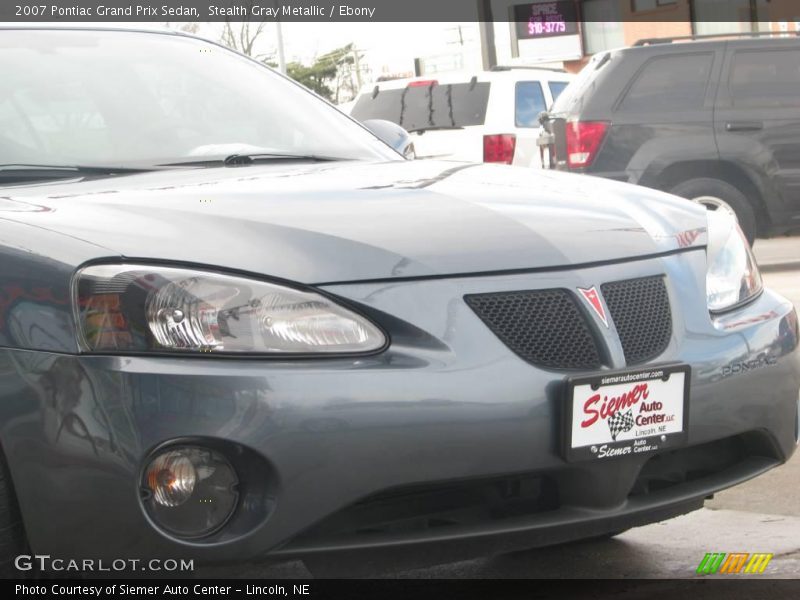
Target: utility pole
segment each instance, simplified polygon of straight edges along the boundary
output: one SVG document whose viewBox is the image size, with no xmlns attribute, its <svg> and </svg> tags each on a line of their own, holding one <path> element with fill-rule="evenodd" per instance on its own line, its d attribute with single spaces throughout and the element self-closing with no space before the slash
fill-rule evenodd
<svg viewBox="0 0 800 600">
<path fill-rule="evenodd" d="M 483 69 L 487 71 L 497 65 L 496 49 L 494 31 L 494 25 L 491 8 L 491 0 L 477 0 L 477 6 L 479 26 L 481 50 Z"/>
<path fill-rule="evenodd" d="M 276 20 L 276 35 L 277 47 L 278 63 L 279 71 L 284 74 L 287 72 L 286 65 L 284 47 L 281 22 L 280 20 Z"/>
</svg>

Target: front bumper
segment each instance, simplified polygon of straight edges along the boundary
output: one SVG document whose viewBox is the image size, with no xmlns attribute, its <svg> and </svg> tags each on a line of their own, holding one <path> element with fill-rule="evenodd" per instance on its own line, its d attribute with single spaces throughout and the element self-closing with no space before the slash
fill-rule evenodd
<svg viewBox="0 0 800 600">
<path fill-rule="evenodd" d="M 652 259 L 564 272 L 330 286 L 329 291 L 366 306 L 393 335 L 389 350 L 373 357 L 308 361 L 260 361 L 249 359 L 79 356 L 0 349 L 0 398 L 3 445 L 33 551 L 53 556 L 113 558 L 191 557 L 210 562 L 296 557 L 414 547 L 449 547 L 458 555 L 486 554 L 594 536 L 674 516 L 700 507 L 705 496 L 752 477 L 787 460 L 797 444 L 800 377 L 796 315 L 790 303 L 768 290 L 751 304 L 713 323 L 704 309 L 704 253 L 696 251 Z M 567 464 L 560 455 L 560 407 L 564 373 L 534 368 L 510 352 L 462 301 L 466 293 L 580 286 L 666 273 L 675 332 L 666 351 L 655 362 L 684 362 L 692 366 L 688 449 L 645 466 L 650 456 L 629 456 L 602 462 Z M 138 489 L 142 463 L 152 448 L 177 438 L 212 439 L 248 449 L 262 461 L 256 490 L 238 510 L 251 513 L 249 524 L 200 541 L 180 541 L 154 529 L 141 508 Z M 641 486 L 645 474 L 666 481 L 651 489 Z M 510 489 L 511 503 L 497 502 L 496 489 Z M 625 360 L 616 353 L 611 368 L 623 368 Z M 475 497 L 493 510 L 476 511 Z M 529 504 L 514 501 L 527 488 Z"/>
</svg>

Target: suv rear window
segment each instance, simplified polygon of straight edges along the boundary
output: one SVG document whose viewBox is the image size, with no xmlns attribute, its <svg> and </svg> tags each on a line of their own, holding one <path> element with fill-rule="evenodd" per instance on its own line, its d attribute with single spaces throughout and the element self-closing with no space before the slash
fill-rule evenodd
<svg viewBox="0 0 800 600">
<path fill-rule="evenodd" d="M 460 127 L 483 124 L 485 120 L 490 88 L 490 83 L 485 82 L 467 83 L 458 84 L 437 84 L 382 90 L 375 94 L 361 94 L 351 112 L 352 117 L 361 121 L 372 119 L 385 119 L 400 125 L 410 131 L 422 128 L 451 127 Z"/>
<path fill-rule="evenodd" d="M 595 54 L 590 61 L 566 87 L 554 102 L 550 112 L 554 114 L 563 114 L 579 110 L 593 90 L 597 79 L 600 74 L 613 59 L 614 54 L 609 52 Z"/>
<path fill-rule="evenodd" d="M 800 50 L 783 50 L 761 51 L 739 51 L 735 53 L 729 81 L 729 90 L 735 107 L 763 107 L 800 106 Z"/>
<path fill-rule="evenodd" d="M 703 107 L 713 59 L 712 53 L 694 53 L 669 56 L 654 57 L 645 63 L 618 108 L 629 111 L 676 111 Z"/>
<path fill-rule="evenodd" d="M 550 90 L 554 102 L 557 99 L 567 86 L 569 82 L 558 82 L 552 81 L 548 83 Z"/>
<path fill-rule="evenodd" d="M 525 128 L 538 127 L 539 125 L 537 118 L 540 113 L 546 109 L 546 105 L 541 83 L 534 81 L 517 82 L 515 88 L 515 126 Z"/>
</svg>

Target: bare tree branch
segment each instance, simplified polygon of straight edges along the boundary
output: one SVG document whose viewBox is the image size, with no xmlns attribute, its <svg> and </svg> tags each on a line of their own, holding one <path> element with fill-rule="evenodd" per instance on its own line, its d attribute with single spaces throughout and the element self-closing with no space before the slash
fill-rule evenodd
<svg viewBox="0 0 800 600">
<path fill-rule="evenodd" d="M 256 54 L 256 45 L 258 41 L 263 35 L 267 20 L 253 21 L 247 19 L 240 21 L 232 21 L 227 17 L 224 22 L 223 29 L 220 35 L 220 43 L 255 59 L 265 63 L 272 58 L 273 53 L 263 53 Z M 247 0 L 246 4 L 248 14 L 252 14 L 252 10 L 255 0 Z"/>
</svg>

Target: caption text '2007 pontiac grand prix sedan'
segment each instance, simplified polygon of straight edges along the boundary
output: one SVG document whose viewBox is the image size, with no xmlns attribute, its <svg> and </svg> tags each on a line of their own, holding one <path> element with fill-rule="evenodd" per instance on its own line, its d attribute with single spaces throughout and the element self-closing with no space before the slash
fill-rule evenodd
<svg viewBox="0 0 800 600">
<path fill-rule="evenodd" d="M 368 131 L 298 85 L 249 59 L 210 43 L 176 33 L 63 29 L 0 29 L 0 427 L 4 561 L 23 549 L 65 558 L 192 557 L 201 562 L 301 558 L 314 566 L 336 556 L 398 556 L 408 549 L 431 560 L 496 553 L 604 535 L 698 509 L 708 495 L 758 475 L 790 458 L 798 441 L 798 321 L 791 303 L 762 286 L 757 266 L 734 220 L 667 194 L 594 178 L 492 165 L 405 160 Z"/>
</svg>

